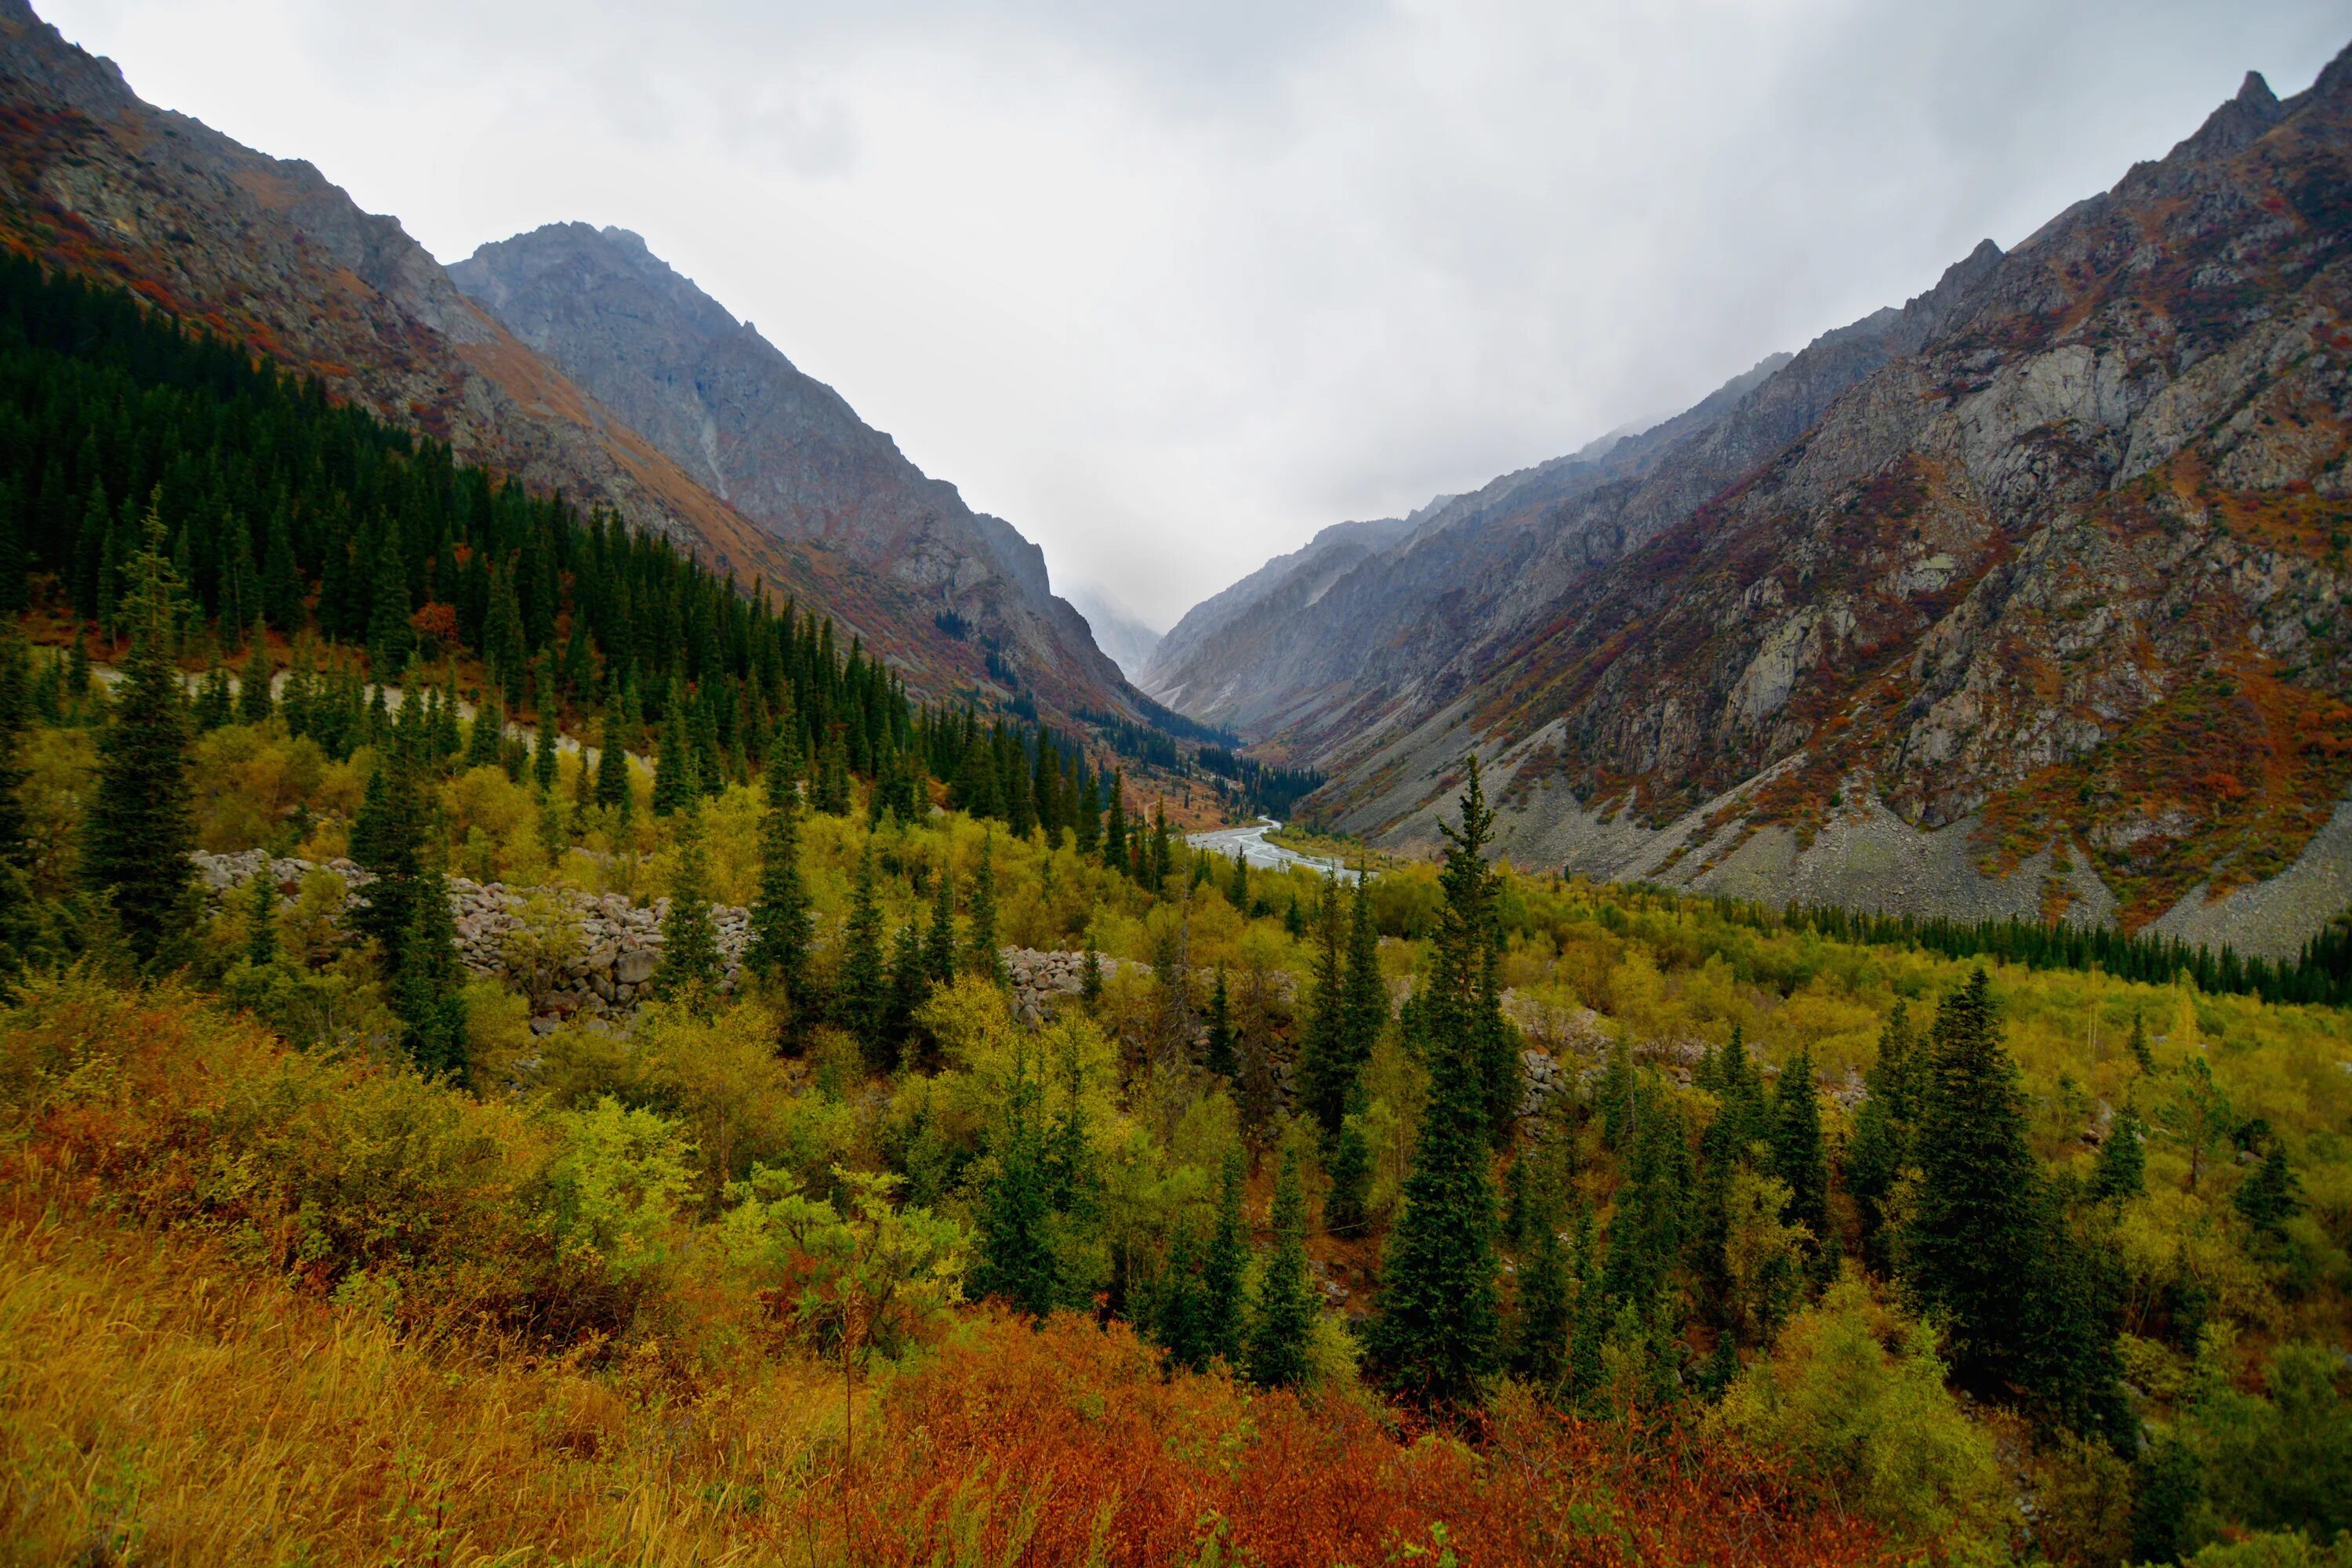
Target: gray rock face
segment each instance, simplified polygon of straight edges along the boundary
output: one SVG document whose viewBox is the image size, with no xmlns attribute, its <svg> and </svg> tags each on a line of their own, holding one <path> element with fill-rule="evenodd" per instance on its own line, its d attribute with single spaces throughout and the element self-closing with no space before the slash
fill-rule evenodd
<svg viewBox="0 0 2352 1568">
<path fill-rule="evenodd" d="M 2289 952 L 2330 912 L 2314 907 L 2343 877 L 2307 859 L 2346 853 L 2327 824 L 2351 783 L 2352 631 L 2344 504 L 2352 488 L 2352 52 L 2284 104 L 2256 78 L 2168 156 L 2070 209 L 2006 256 L 1988 241 L 1900 310 L 1880 310 L 1741 379 L 1655 431 L 1496 480 L 1324 582 L 1297 566 L 1195 647 L 1170 637 L 1150 683 L 1184 710 L 1273 742 L 1334 779 L 1317 803 L 1341 826 L 1406 847 L 1426 844 L 1466 751 L 1486 758 L 1506 851 L 1525 862 L 1897 909 L 2150 921 L 2266 952 Z M 2294 868 L 2295 898 L 2237 897 Z"/>
<path fill-rule="evenodd" d="M 552 361 L 711 490 L 778 540 L 821 542 L 887 578 L 933 615 L 951 615 L 992 643 L 1023 681 L 1056 701 L 1104 709 L 1131 706 L 1120 670 L 1098 649 L 1084 618 L 1052 593 L 1042 552 L 1004 521 L 971 511 L 951 485 L 926 476 L 831 388 L 804 374 L 766 339 L 651 253 L 643 239 L 626 230 L 573 223 L 551 226 L 485 247 L 449 270 L 457 286 L 522 342 Z"/>
</svg>

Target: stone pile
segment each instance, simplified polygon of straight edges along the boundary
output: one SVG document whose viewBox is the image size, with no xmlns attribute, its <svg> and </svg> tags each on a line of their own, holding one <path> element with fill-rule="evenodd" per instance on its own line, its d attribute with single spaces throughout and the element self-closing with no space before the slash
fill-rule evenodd
<svg viewBox="0 0 2352 1568">
<path fill-rule="evenodd" d="M 1000 952 L 1010 982 L 1014 1016 L 1023 1024 L 1034 1027 L 1052 1016 L 1064 999 L 1080 996 L 1084 988 L 1084 956 L 1082 952 L 1007 947 Z M 1100 973 L 1106 981 L 1124 967 L 1148 976 L 1151 972 L 1150 965 L 1099 957 Z"/>
</svg>

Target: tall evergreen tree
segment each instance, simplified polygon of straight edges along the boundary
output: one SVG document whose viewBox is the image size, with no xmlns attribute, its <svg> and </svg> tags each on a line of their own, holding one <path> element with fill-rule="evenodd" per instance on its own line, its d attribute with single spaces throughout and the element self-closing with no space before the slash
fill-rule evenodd
<svg viewBox="0 0 2352 1568">
<path fill-rule="evenodd" d="M 800 864 L 799 791 L 794 763 L 795 749 L 789 727 L 780 727 L 772 742 L 764 772 L 765 805 L 759 837 L 760 879 L 749 916 L 749 939 L 744 961 L 761 980 L 782 985 L 788 1005 L 797 1015 L 811 1009 L 809 954 L 813 920 Z"/>
<path fill-rule="evenodd" d="M 877 893 L 873 847 L 869 842 L 858 863 L 844 931 L 839 973 L 835 987 L 835 1008 L 838 1024 L 872 1054 L 880 1051 L 880 1030 L 887 996 L 887 975 L 883 948 L 883 921 Z"/>
<path fill-rule="evenodd" d="M 1345 1034 L 1347 997 L 1340 936 L 1340 907 L 1336 889 L 1326 889 L 1315 916 L 1316 955 L 1308 1007 L 1297 1049 L 1297 1070 L 1304 1109 L 1312 1115 L 1326 1139 L 1335 1136 L 1344 1115 L 1349 1087 L 1351 1081 Z"/>
<path fill-rule="evenodd" d="M 671 679 L 666 693 L 661 742 L 656 759 L 651 806 L 656 816 L 670 816 L 699 795 L 698 759 L 690 732 L 687 705 L 676 678 Z"/>
<path fill-rule="evenodd" d="M 698 801 L 689 797 L 677 827 L 678 859 L 673 879 L 670 905 L 662 921 L 663 952 L 654 980 L 658 994 L 707 1016 L 711 1012 L 724 970 L 716 925 L 711 912 L 702 816 Z"/>
<path fill-rule="evenodd" d="M 1379 1314 L 1370 1326 L 1367 1348 L 1392 1387 L 1432 1407 L 1475 1404 L 1481 1378 L 1494 1366 L 1500 1328 L 1496 1291 L 1495 1197 L 1489 1158 L 1489 1109 L 1479 1054 L 1481 994 L 1491 934 L 1491 873 L 1484 855 L 1493 833 L 1493 812 L 1486 805 L 1477 760 L 1471 758 L 1457 826 L 1440 823 L 1448 848 L 1441 882 L 1444 895 L 1423 1018 L 1430 1080 L 1429 1098 L 1386 1263 Z"/>
<path fill-rule="evenodd" d="M 2232 1205 L 2258 1235 L 2276 1244 L 2286 1240 L 2285 1224 L 2303 1210 L 2299 1181 L 2289 1164 L 2284 1149 L 2274 1138 L 2262 1162 L 2232 1194 Z"/>
<path fill-rule="evenodd" d="M 537 717 L 530 769 L 534 782 L 543 795 L 551 795 L 559 777 L 559 700 L 556 695 L 551 661 L 541 659 L 534 679 L 532 700 Z"/>
<path fill-rule="evenodd" d="M 1915 1143 L 1921 1181 L 1905 1248 L 1907 1285 L 1921 1306 L 1948 1319 L 1954 1375 L 1965 1385 L 1989 1397 L 2020 1379 L 2025 1367 L 2031 1322 L 2025 1290 L 2040 1266 L 2038 1174 L 2029 1145 L 2016 1069 L 2001 1043 L 1987 976 L 1980 967 L 1941 1004 L 1927 1043 Z"/>
<path fill-rule="evenodd" d="M 277 926 L 278 896 L 274 876 L 266 858 L 247 883 L 246 963 L 257 969 L 267 968 L 276 961 L 279 952 Z"/>
<path fill-rule="evenodd" d="M 2089 1188 L 2094 1200 L 2127 1199 L 2139 1195 L 2144 1191 L 2145 1174 L 2144 1126 L 2137 1115 L 2127 1106 L 2114 1121 L 2101 1147 Z"/>
<path fill-rule="evenodd" d="M 1221 963 L 1215 972 L 1209 1013 L 1204 1065 L 1207 1070 L 1230 1081 L 1238 1077 L 1238 1063 L 1234 1049 L 1235 1038 L 1232 1019 L 1226 973 Z"/>
<path fill-rule="evenodd" d="M 1040 1086 L 1025 1051 L 1018 1055 L 1003 1120 L 995 1140 L 995 1169 L 984 1185 L 978 1217 L 981 1247 L 974 1283 L 981 1291 L 998 1296 L 1031 1316 L 1043 1316 L 1066 1302 L 1067 1292 L 1057 1237 L 1052 1131 L 1045 1123 Z"/>
<path fill-rule="evenodd" d="M 427 868 L 417 876 L 409 907 L 409 923 L 398 947 L 399 961 L 391 989 L 391 1009 L 404 1025 L 404 1042 L 419 1070 L 431 1077 L 445 1077 L 462 1084 L 468 1077 L 464 1005 L 458 994 L 461 981 L 456 946 L 456 932 L 444 879 L 438 869 Z"/>
<path fill-rule="evenodd" d="M 1306 1251 L 1307 1215 L 1295 1148 L 1286 1142 L 1280 1159 L 1272 1210 L 1273 1249 L 1264 1267 L 1246 1352 L 1247 1370 L 1252 1380 L 1265 1387 L 1290 1387 L 1303 1382 L 1309 1366 L 1308 1352 L 1318 1311 Z"/>
<path fill-rule="evenodd" d="M 1109 790 L 1107 819 L 1103 833 L 1101 847 L 1104 864 L 1112 870 L 1123 872 L 1128 871 L 1129 858 L 1124 797 L 1123 770 L 1115 769 Z"/>
<path fill-rule="evenodd" d="M 992 834 L 984 837 L 968 910 L 969 933 L 965 971 L 983 976 L 1000 986 L 1009 984 L 997 943 L 994 875 L 992 861 Z"/>
<path fill-rule="evenodd" d="M 29 773 L 23 763 L 23 745 L 34 717 L 29 653 L 22 630 L 13 617 L 0 616 L 0 979 L 17 973 L 37 955 L 43 924 L 32 879 L 34 858 L 30 824 L 21 789 Z"/>
<path fill-rule="evenodd" d="M 272 671 L 267 642 L 257 621 L 249 656 L 239 680 L 237 717 L 241 722 L 256 725 L 266 724 L 273 714 Z"/>
<path fill-rule="evenodd" d="M 171 967 L 183 954 L 201 909 L 187 853 L 194 847 L 190 756 L 193 735 L 188 708 L 172 656 L 177 581 L 163 553 L 163 523 L 152 509 L 146 519 L 143 545 L 130 560 L 124 614 L 131 640 L 108 727 L 100 734 L 98 779 L 85 823 L 81 873 L 94 891 L 109 900 L 126 944 L 135 960 L 151 968 Z"/>
<path fill-rule="evenodd" d="M 1243 1357 L 1244 1320 L 1244 1277 L 1248 1258 L 1248 1245 L 1243 1211 L 1244 1160 L 1239 1151 L 1230 1151 L 1222 1162 L 1218 1215 L 1202 1258 L 1200 1324 L 1202 1343 L 1206 1355 L 1223 1359 L 1230 1365 L 1240 1366 Z"/>
<path fill-rule="evenodd" d="M 1821 1124 L 1813 1060 L 1809 1047 L 1801 1045 L 1782 1069 L 1774 1100 L 1771 1142 L 1774 1173 L 1789 1186 L 1790 1196 L 1783 1214 L 1789 1222 L 1804 1226 L 1811 1238 L 1810 1250 L 1814 1257 L 1834 1258 L 1836 1250 L 1828 1205 L 1829 1176 Z"/>
<path fill-rule="evenodd" d="M 597 805 L 614 812 L 620 822 L 625 824 L 632 815 L 633 800 L 625 747 L 625 720 L 617 704 L 608 703 L 602 724 L 600 750 L 594 778 L 594 798 Z"/>
<path fill-rule="evenodd" d="M 1529 1184 L 1529 1208 L 1517 1277 L 1518 1291 L 1511 1343 L 1511 1366 L 1517 1375 L 1539 1389 L 1550 1389 L 1559 1384 L 1566 1369 L 1571 1311 L 1571 1279 L 1559 1237 L 1556 1193 L 1549 1181 L 1539 1179 Z"/>
<path fill-rule="evenodd" d="M 926 969 L 933 985 L 950 984 L 959 970 L 951 864 L 943 857 L 935 881 L 933 911 L 925 944 Z"/>
<path fill-rule="evenodd" d="M 503 701 L 494 689 L 484 693 L 469 730 L 463 763 L 467 770 L 501 766 L 504 753 L 505 710 Z"/>
</svg>

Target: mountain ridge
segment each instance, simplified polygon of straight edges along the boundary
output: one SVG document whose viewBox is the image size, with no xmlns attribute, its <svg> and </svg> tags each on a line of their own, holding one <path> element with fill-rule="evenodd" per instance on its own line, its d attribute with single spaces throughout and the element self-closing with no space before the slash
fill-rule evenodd
<svg viewBox="0 0 2352 1568">
<path fill-rule="evenodd" d="M 2352 901 L 2352 819 L 2336 808 L 2352 779 L 2352 670 L 2345 658 L 2347 309 L 2352 309 L 2352 56 L 2338 56 L 2309 90 L 2280 103 L 2257 75 L 2164 156 L 2060 214 L 2008 254 L 1985 241 L 1913 300 L 1824 334 L 1778 367 L 1583 465 L 1562 460 L 1496 481 L 1303 605 L 1229 626 L 1209 655 L 1153 677 L 1183 708 L 1333 778 L 1317 803 L 1339 825 L 1399 846 L 1433 845 L 1433 812 L 1469 750 L 1495 769 L 1504 849 L 1525 861 L 1726 891 L 1959 915 L 2103 920 L 2278 954 Z"/>
</svg>

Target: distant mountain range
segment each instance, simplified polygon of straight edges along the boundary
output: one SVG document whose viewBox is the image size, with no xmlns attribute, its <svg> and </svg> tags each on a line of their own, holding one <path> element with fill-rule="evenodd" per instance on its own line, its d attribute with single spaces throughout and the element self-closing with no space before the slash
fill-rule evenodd
<svg viewBox="0 0 2352 1568">
<path fill-rule="evenodd" d="M 452 276 L 389 217 L 366 215 L 308 163 L 276 160 L 135 97 L 113 65 L 70 46 L 22 0 L 0 0 L 0 241 L 50 266 L 134 289 L 161 306 L 321 378 L 332 394 L 451 445 L 456 454 L 668 536 L 748 587 L 754 580 L 840 622 L 930 700 L 1035 700 L 1050 717 L 1093 711 L 1149 720 L 1153 710 L 1093 642 L 1083 618 L 1052 595 L 1042 553 L 1007 523 L 966 509 L 951 486 L 926 478 L 838 398 L 624 232 L 561 225 L 484 248 Z"/>
<path fill-rule="evenodd" d="M 1314 804 L 1338 824 L 1401 846 L 1427 845 L 1467 752 L 1486 759 L 1508 853 L 1523 863 L 1736 893 L 1951 914 L 2104 920 L 2269 952 L 2290 951 L 2352 898 L 2352 632 L 2345 610 L 2352 527 L 2352 59 L 2339 57 L 2307 91 L 2282 104 L 2255 75 L 2192 136 L 2004 253 L 1988 240 L 1922 295 L 1765 362 L 1677 417 L 1388 521 L 1341 525 L 1194 609 L 1163 639 L 1142 679 L 1159 698 L 1333 778 Z"/>
<path fill-rule="evenodd" d="M 1115 661 L 1130 680 L 1138 679 L 1160 644 L 1163 634 L 1152 628 L 1098 584 L 1082 584 L 1072 586 L 1066 596 L 1086 619 L 1097 646 Z"/>
</svg>

